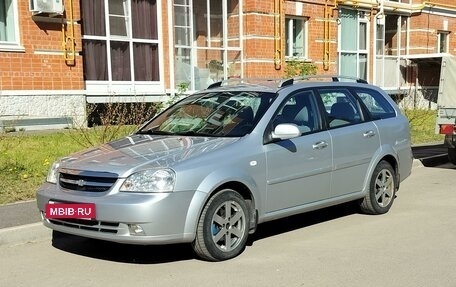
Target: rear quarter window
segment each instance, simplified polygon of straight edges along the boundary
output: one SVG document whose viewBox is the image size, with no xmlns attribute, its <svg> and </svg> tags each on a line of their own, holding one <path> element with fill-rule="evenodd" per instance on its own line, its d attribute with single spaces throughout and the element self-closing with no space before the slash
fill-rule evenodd
<svg viewBox="0 0 456 287">
<path fill-rule="evenodd" d="M 370 114 L 371 118 L 375 120 L 395 117 L 396 115 L 395 109 L 391 105 L 384 97 L 382 94 L 377 91 L 373 90 L 365 89 L 355 89 L 355 91 L 366 107 Z"/>
</svg>

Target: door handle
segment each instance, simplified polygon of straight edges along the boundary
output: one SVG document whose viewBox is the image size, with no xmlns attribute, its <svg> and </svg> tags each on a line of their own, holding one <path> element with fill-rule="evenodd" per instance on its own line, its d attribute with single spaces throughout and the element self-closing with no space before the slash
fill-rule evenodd
<svg viewBox="0 0 456 287">
<path fill-rule="evenodd" d="M 323 141 L 319 141 L 321 142 L 318 142 L 312 145 L 313 149 L 320 150 L 327 147 L 328 146 L 327 142 Z"/>
<path fill-rule="evenodd" d="M 375 132 L 371 130 L 367 131 L 362 135 L 366 138 L 370 138 L 374 136 L 375 136 Z"/>
</svg>

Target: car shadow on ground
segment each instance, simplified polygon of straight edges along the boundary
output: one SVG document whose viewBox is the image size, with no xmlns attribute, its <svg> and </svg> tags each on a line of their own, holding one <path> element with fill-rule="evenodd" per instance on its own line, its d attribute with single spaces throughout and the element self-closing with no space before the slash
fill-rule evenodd
<svg viewBox="0 0 456 287">
<path fill-rule="evenodd" d="M 53 230 L 52 239 L 52 246 L 60 250 L 71 253 L 87 257 L 109 261 L 124 263 L 143 264 L 155 264 L 194 259 L 195 258 L 191 246 L 186 244 L 159 245 L 133 245 L 123 244 L 87 238 L 62 233 Z"/>
<path fill-rule="evenodd" d="M 190 244 L 154 245 L 147 246 L 139 245 L 130 245 L 85 238 L 53 231 L 52 246 L 62 251 L 87 257 L 109 261 L 134 264 L 155 264 L 198 259 L 192 249 Z M 254 234 L 249 236 L 246 248 L 253 248 L 255 241 L 266 239 L 270 237 L 332 220 L 357 213 L 359 210 L 357 202 L 353 202 L 306 213 L 297 215 L 273 221 L 259 225 L 257 230 Z"/>
<path fill-rule="evenodd" d="M 270 237 L 289 232 L 299 229 L 322 223 L 347 216 L 359 213 L 359 205 L 357 201 L 346 203 L 335 206 L 296 215 L 268 222 L 258 225 L 257 231 L 249 237 L 248 246 L 254 245 L 255 241 L 261 240 Z"/>
</svg>

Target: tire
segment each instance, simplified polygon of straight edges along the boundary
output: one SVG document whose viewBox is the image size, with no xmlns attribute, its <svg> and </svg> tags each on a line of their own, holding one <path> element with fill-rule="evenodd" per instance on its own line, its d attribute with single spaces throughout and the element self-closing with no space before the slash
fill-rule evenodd
<svg viewBox="0 0 456 287">
<path fill-rule="evenodd" d="M 453 148 L 449 147 L 448 150 L 448 157 L 450 163 L 451 161 L 451 163 L 456 165 L 456 148 Z"/>
<path fill-rule="evenodd" d="M 230 189 L 226 189 L 219 192 L 209 199 L 202 212 L 198 223 L 195 241 L 192 244 L 193 249 L 200 258 L 210 261 L 220 261 L 230 259 L 237 256 L 244 250 L 248 236 L 249 224 L 249 213 L 247 205 L 243 197 L 235 191 Z"/>
<path fill-rule="evenodd" d="M 368 214 L 375 214 L 373 215 L 382 214 L 388 212 L 394 202 L 397 186 L 396 182 L 397 178 L 394 170 L 390 164 L 385 161 L 381 161 L 375 168 L 370 181 L 369 190 L 364 198 L 360 204 L 361 211 Z"/>
</svg>

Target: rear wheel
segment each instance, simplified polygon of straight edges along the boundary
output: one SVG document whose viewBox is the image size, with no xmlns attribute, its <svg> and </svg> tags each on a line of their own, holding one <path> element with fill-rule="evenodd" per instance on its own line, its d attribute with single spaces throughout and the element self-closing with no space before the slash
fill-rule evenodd
<svg viewBox="0 0 456 287">
<path fill-rule="evenodd" d="M 205 206 L 200 217 L 198 224 L 196 238 L 192 244 L 193 248 L 197 255 L 204 259 L 211 261 L 218 261 L 230 259 L 238 255 L 244 250 L 248 235 L 249 214 L 247 205 L 243 197 L 235 191 L 230 189 L 225 189 L 211 197 Z"/>
<path fill-rule="evenodd" d="M 449 160 L 451 163 L 456 165 L 456 148 L 452 147 L 454 148 L 449 147 L 448 150 L 448 156 Z"/>
<path fill-rule="evenodd" d="M 376 167 L 372 175 L 370 182 L 369 190 L 365 197 L 362 201 L 360 205 L 362 211 L 369 214 L 383 214 L 388 212 L 393 203 L 395 197 L 396 189 L 396 178 L 395 171 L 389 163 L 385 161 L 380 161 Z"/>
</svg>

